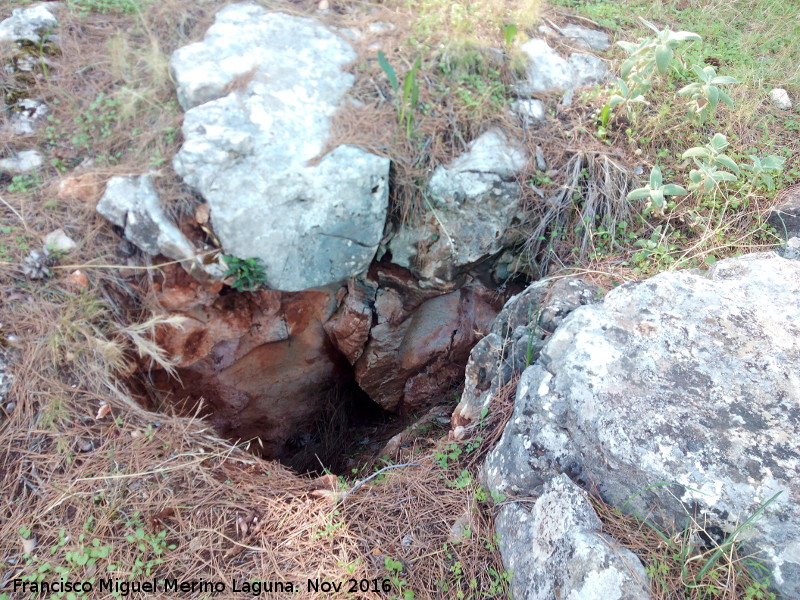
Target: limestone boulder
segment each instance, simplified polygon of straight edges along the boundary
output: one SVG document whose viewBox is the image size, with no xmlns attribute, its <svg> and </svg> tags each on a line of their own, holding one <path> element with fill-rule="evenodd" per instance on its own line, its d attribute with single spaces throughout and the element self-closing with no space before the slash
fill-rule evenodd
<svg viewBox="0 0 800 600">
<path fill-rule="evenodd" d="M 550 91 L 568 91 L 587 86 L 602 83 L 610 76 L 610 72 L 603 60 L 593 54 L 583 53 L 573 53 L 567 58 L 562 57 L 543 39 L 534 37 L 519 48 L 527 58 L 526 79 L 517 85 L 517 93 L 523 96 Z"/>
<path fill-rule="evenodd" d="M 794 237 L 800 237 L 800 185 L 794 185 L 782 191 L 778 196 L 776 205 L 773 208 L 768 218 L 768 223 L 776 229 L 779 235 L 787 240 Z"/>
<path fill-rule="evenodd" d="M 414 226 L 402 226 L 387 245 L 394 263 L 409 269 L 419 277 L 437 284 L 453 281 L 472 266 L 500 252 L 504 247 L 504 236 L 518 214 L 521 189 L 517 177 L 527 163 L 527 156 L 523 148 L 499 130 L 494 129 L 486 132 L 471 143 L 467 152 L 448 164 L 437 168 L 429 183 L 432 207 L 424 223 Z"/>
<path fill-rule="evenodd" d="M 167 216 L 161 206 L 159 197 L 150 174 L 134 176 L 119 176 L 111 178 L 108 182 L 104 193 L 96 207 L 98 213 L 124 230 L 125 238 L 144 252 L 153 256 L 160 254 L 176 260 L 182 261 L 186 269 L 197 274 L 204 273 L 213 277 L 221 277 L 223 272 L 221 266 L 214 264 L 206 264 L 197 257 L 199 253 L 191 242 Z"/>
<path fill-rule="evenodd" d="M 0 22 L 0 43 L 20 41 L 27 41 L 33 43 L 39 43 L 46 34 L 58 26 L 57 19 L 46 5 L 38 4 L 27 8 L 19 8 L 13 9 L 10 17 Z"/>
<path fill-rule="evenodd" d="M 496 523 L 504 565 L 512 573 L 511 588 L 515 600 L 550 600 L 554 598 L 612 600 L 647 600 L 649 596 L 648 578 L 638 557 L 600 532 L 601 522 L 582 490 L 563 474 L 549 481 L 531 508 L 524 504 L 509 503 L 501 508 Z"/>
<path fill-rule="evenodd" d="M 174 159 L 175 170 L 208 201 L 212 226 L 226 253 L 243 258 L 258 257 L 265 266 L 268 286 L 288 292 L 333 284 L 366 271 L 382 237 L 388 200 L 389 161 L 352 146 L 327 147 L 332 116 L 343 104 L 355 78 L 343 69 L 357 56 L 346 39 L 312 19 L 271 12 L 253 3 L 240 3 L 224 7 L 202 41 L 177 50 L 170 61 L 182 106 L 187 109 L 183 126 L 184 144 Z"/>
<path fill-rule="evenodd" d="M 598 287 L 573 278 L 564 278 L 555 280 L 541 280 L 532 284 L 522 292 L 509 299 L 494 321 L 488 334 L 477 342 L 471 352 L 465 371 L 465 386 L 458 405 L 453 412 L 451 421 L 455 438 L 463 440 L 479 422 L 484 410 L 491 410 L 492 402 L 501 388 L 512 383 L 529 365 L 536 361 L 544 343 L 568 314 L 579 307 L 598 301 Z"/>
<path fill-rule="evenodd" d="M 537 361 L 524 372 L 518 386 L 513 415 L 499 443 L 486 459 L 485 474 L 491 489 L 511 494 L 537 495 L 554 475 L 565 473 L 582 484 L 594 483 L 607 501 L 661 521 L 682 523 L 688 513 L 724 538 L 772 498 L 769 508 L 740 535 L 745 550 L 770 568 L 772 589 L 788 598 L 800 596 L 800 405 L 800 263 L 768 252 L 718 262 L 705 273 L 685 271 L 660 274 L 648 280 L 615 288 L 600 303 L 578 308 L 567 317 L 544 346 Z"/>
</svg>

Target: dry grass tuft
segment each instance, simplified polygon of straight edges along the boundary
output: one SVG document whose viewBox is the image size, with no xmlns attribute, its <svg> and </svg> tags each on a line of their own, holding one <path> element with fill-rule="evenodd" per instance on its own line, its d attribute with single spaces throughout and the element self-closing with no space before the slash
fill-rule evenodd
<svg viewBox="0 0 800 600">
<path fill-rule="evenodd" d="M 712 597 L 727 600 L 746 598 L 768 597 L 765 587 L 753 577 L 752 570 L 759 570 L 758 563 L 741 554 L 737 544 L 724 544 L 720 546 L 702 524 L 688 516 L 683 530 L 664 530 L 638 517 L 626 514 L 606 503 L 596 494 L 589 497 L 603 524 L 602 531 L 622 546 L 631 550 L 640 558 L 650 579 L 651 597 L 655 600 L 698 600 Z M 762 575 L 767 573 L 761 568 Z"/>
</svg>

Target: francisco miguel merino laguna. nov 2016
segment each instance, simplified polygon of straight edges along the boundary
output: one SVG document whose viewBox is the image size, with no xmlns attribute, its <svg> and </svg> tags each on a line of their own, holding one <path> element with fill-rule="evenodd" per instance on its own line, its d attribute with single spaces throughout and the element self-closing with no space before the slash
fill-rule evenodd
<svg viewBox="0 0 800 600">
<path fill-rule="evenodd" d="M 122 598 L 132 594 L 148 593 L 152 594 L 174 592 L 219 594 L 229 591 L 255 596 L 271 592 L 286 592 L 291 593 L 300 591 L 299 586 L 289 582 L 256 581 L 246 582 L 233 582 L 230 587 L 223 582 L 203 580 L 181 581 L 174 579 L 143 581 L 132 581 L 112 579 L 99 579 L 94 582 L 57 580 L 52 582 L 31 582 L 15 579 L 13 585 L 13 592 L 48 594 L 73 593 L 109 592 L 119 594 Z"/>
<path fill-rule="evenodd" d="M 260 581 L 238 582 L 234 580 L 229 588 L 225 582 L 203 580 L 181 581 L 175 579 L 135 581 L 119 580 L 110 578 L 93 581 L 72 581 L 66 580 L 30 582 L 19 579 L 13 579 L 13 592 L 48 594 L 107 592 L 115 593 L 124 598 L 131 594 L 179 592 L 184 593 L 209 593 L 214 595 L 223 593 L 227 591 L 255 596 L 267 593 L 298 593 L 302 591 L 300 584 L 282 581 Z M 387 579 L 352 579 L 336 582 L 308 578 L 305 592 L 337 592 L 345 589 L 349 592 L 391 592 L 391 582 Z"/>
</svg>

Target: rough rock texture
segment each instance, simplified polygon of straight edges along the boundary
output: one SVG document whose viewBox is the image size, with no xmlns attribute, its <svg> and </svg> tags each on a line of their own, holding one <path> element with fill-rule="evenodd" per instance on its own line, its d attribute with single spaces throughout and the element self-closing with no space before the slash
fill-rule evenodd
<svg viewBox="0 0 800 600">
<path fill-rule="evenodd" d="M 57 19 L 43 3 L 29 8 L 14 8 L 10 17 L 0 22 L 0 42 L 29 41 L 35 43 L 41 42 L 42 34 L 58 26 Z"/>
<path fill-rule="evenodd" d="M 788 110 L 792 108 L 792 101 L 786 89 L 780 88 L 775 88 L 770 91 L 770 97 L 773 102 L 781 109 Z"/>
<path fill-rule="evenodd" d="M 649 598 L 647 577 L 641 562 L 630 550 L 617 546 L 613 540 L 600 533 L 601 522 L 581 490 L 563 474 L 548 482 L 530 511 L 524 504 L 507 504 L 501 509 L 496 522 L 496 530 L 500 538 L 500 547 L 506 569 L 513 571 L 511 583 L 514 600 L 551 600 L 558 597 L 567 600 L 643 600 Z"/>
<path fill-rule="evenodd" d="M 369 340 L 362 355 L 355 365 L 356 382 L 369 396 L 386 410 L 403 413 L 410 413 L 421 409 L 438 400 L 451 388 L 457 387 L 462 381 L 464 367 L 473 346 L 488 330 L 497 312 L 490 302 L 491 292 L 476 284 L 442 295 L 435 291 L 419 289 L 412 277 L 402 275 L 399 269 L 389 269 L 378 272 L 379 286 L 375 300 L 376 323 L 370 331 Z"/>
<path fill-rule="evenodd" d="M 180 329 L 163 330 L 158 338 L 161 344 L 179 364 L 180 383 L 157 372 L 153 381 L 159 389 L 173 391 L 175 399 L 185 402 L 186 411 L 191 412 L 202 397 L 213 424 L 221 435 L 246 440 L 258 438 L 266 457 L 283 458 L 294 452 L 293 438 L 313 427 L 314 420 L 330 397 L 331 390 L 344 376 L 344 362 L 328 341 L 323 325 L 336 311 L 336 296 L 330 292 L 313 291 L 290 294 L 273 291 L 215 296 L 215 289 L 182 279 L 178 272 L 176 281 L 167 283 L 161 291 L 165 304 L 173 306 L 180 304 L 186 321 Z"/>
<path fill-rule="evenodd" d="M 296 292 L 262 291 L 244 295 L 221 289 L 223 284 L 198 282 L 180 269 L 167 268 L 165 282 L 156 281 L 157 301 L 166 310 L 186 318 L 182 327 L 162 330 L 159 342 L 178 364 L 179 382 L 160 372 L 155 378 L 156 388 L 170 393 L 170 401 L 192 414 L 201 397 L 219 433 L 232 438 L 260 438 L 262 450 L 267 457 L 285 459 L 301 449 L 321 412 L 337 397 L 331 392 L 355 380 L 383 408 L 400 412 L 425 411 L 463 381 L 463 369 L 472 346 L 488 327 L 497 312 L 488 301 L 489 292 L 478 286 L 442 295 L 441 291 L 420 288 L 411 273 L 394 265 L 375 266 L 368 277 L 355 279 L 336 289 Z"/>
<path fill-rule="evenodd" d="M 544 120 L 545 116 L 545 109 L 542 101 L 533 99 L 523 99 L 521 100 L 516 100 L 511 103 L 511 110 L 521 119 L 527 123 Z"/>
<path fill-rule="evenodd" d="M 527 95 L 555 90 L 571 90 L 581 87 L 600 83 L 610 76 L 609 70 L 601 59 L 591 54 L 579 53 L 573 53 L 567 60 L 562 57 L 542 39 L 533 38 L 519 48 L 528 57 L 527 78 L 518 85 L 517 92 L 522 95 Z"/>
<path fill-rule="evenodd" d="M 11 109 L 9 119 L 9 128 L 11 133 L 16 136 L 23 136 L 32 135 L 49 112 L 49 110 L 43 101 L 34 99 L 26 98 L 18 101 Z"/>
<path fill-rule="evenodd" d="M 29 150 L 14 154 L 7 158 L 0 159 L 0 171 L 17 172 L 27 172 L 38 168 L 44 163 L 40 153 L 34 150 Z"/>
<path fill-rule="evenodd" d="M 108 181 L 105 192 L 97 205 L 97 211 L 114 224 L 124 229 L 125 238 L 143 251 L 151 255 L 161 254 L 173 259 L 184 261 L 187 268 L 192 272 L 206 271 L 213 276 L 221 276 L 221 269 L 216 265 L 206 265 L 194 257 L 198 254 L 194 246 L 178 228 L 167 217 L 162 208 L 150 174 L 124 177 L 113 177 Z"/>
<path fill-rule="evenodd" d="M 768 223 L 774 227 L 783 238 L 787 239 L 800 236 L 800 185 L 795 185 L 783 191 L 780 195 L 777 203 L 773 208 L 768 219 Z"/>
<path fill-rule="evenodd" d="M 523 149 L 497 129 L 487 132 L 472 142 L 468 151 L 447 165 L 437 168 L 428 184 L 435 213 L 430 212 L 425 223 L 416 227 L 403 226 L 388 244 L 393 262 L 409 269 L 420 277 L 438 283 L 451 282 L 470 267 L 502 250 L 505 234 L 519 211 L 520 188 L 516 175 L 525 167 L 527 157 Z"/>
<path fill-rule="evenodd" d="M 609 49 L 611 45 L 608 35 L 604 32 L 569 23 L 559 28 L 560 33 L 574 42 L 589 49 L 597 51 L 603 51 Z"/>
<path fill-rule="evenodd" d="M 794 237 L 789 239 L 785 245 L 776 251 L 781 256 L 788 259 L 796 260 L 800 260 L 800 237 Z"/>
<path fill-rule="evenodd" d="M 489 408 L 496 393 L 505 385 L 509 384 L 529 365 L 535 362 L 544 343 L 568 314 L 580 306 L 597 301 L 599 289 L 595 286 L 572 278 L 554 280 L 541 280 L 530 285 L 527 289 L 508 300 L 492 325 L 489 333 L 478 342 L 472 350 L 466 367 L 464 391 L 452 417 L 455 439 L 462 439 L 479 419 L 483 411 Z"/>
<path fill-rule="evenodd" d="M 210 203 L 212 226 L 227 253 L 243 258 L 258 257 L 265 265 L 269 288 L 297 291 L 338 282 L 366 271 L 382 237 L 388 199 L 389 161 L 351 146 L 339 146 L 321 157 L 330 132 L 330 118 L 342 103 L 355 78 L 342 69 L 357 56 L 347 41 L 314 20 L 269 12 L 253 3 L 234 4 L 220 11 L 203 41 L 176 50 L 171 63 L 181 103 L 187 110 L 183 127 L 185 142 L 173 161 L 176 171 Z"/>
<path fill-rule="evenodd" d="M 543 348 L 538 361 L 522 374 L 513 415 L 496 449 L 487 458 L 485 472 L 490 489 L 534 496 L 554 474 L 565 473 L 584 483 L 592 481 L 609 502 L 619 504 L 635 497 L 627 506 L 642 515 L 653 505 L 658 506 L 662 520 L 682 520 L 687 510 L 714 529 L 731 532 L 778 492 L 782 493 L 744 536 L 746 552 L 753 552 L 773 570 L 772 585 L 787 597 L 800 597 L 800 447 L 800 262 L 765 253 L 717 262 L 706 274 L 686 271 L 667 273 L 610 291 L 602 303 L 572 311 Z M 673 486 L 646 487 L 659 482 L 675 482 Z"/>
</svg>

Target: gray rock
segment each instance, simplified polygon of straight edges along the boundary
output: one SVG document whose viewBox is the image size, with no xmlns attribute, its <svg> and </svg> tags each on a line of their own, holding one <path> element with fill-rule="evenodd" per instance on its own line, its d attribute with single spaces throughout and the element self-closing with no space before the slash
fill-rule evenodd
<svg viewBox="0 0 800 600">
<path fill-rule="evenodd" d="M 500 538 L 500 548 L 505 568 L 513 572 L 511 583 L 513 597 L 517 600 L 551 600 L 558 597 L 567 600 L 644 600 L 649 598 L 648 578 L 638 557 L 630 551 L 617 545 L 612 539 L 600 533 L 601 522 L 582 491 L 563 474 L 548 482 L 531 510 L 519 504 L 507 504 L 501 509 L 496 522 L 496 530 Z"/>
<path fill-rule="evenodd" d="M 30 135 L 34 133 L 40 123 L 49 112 L 48 108 L 43 101 L 34 99 L 23 99 L 15 104 L 10 112 L 9 124 L 12 135 L 21 136 Z"/>
<path fill-rule="evenodd" d="M 560 27 L 560 33 L 565 37 L 569 38 L 580 45 L 592 50 L 599 51 L 603 51 L 609 49 L 611 45 L 609 36 L 604 32 L 574 24 L 568 24 Z"/>
<path fill-rule="evenodd" d="M 10 366 L 10 354 L 0 345 L 0 407 L 6 406 L 6 401 L 13 379 Z M 10 412 L 7 407 L 5 411 Z M 0 413 L 0 417 L 2 417 L 2 413 Z"/>
<path fill-rule="evenodd" d="M 58 26 L 57 19 L 44 4 L 40 4 L 29 8 L 17 8 L 12 10 L 12 16 L 0 22 L 0 43 L 20 41 L 29 41 L 38 44 L 42 39 L 42 35 Z"/>
<path fill-rule="evenodd" d="M 340 281 L 366 271 L 382 237 L 388 201 L 389 161 L 351 146 L 339 146 L 315 163 L 325 148 L 330 132 L 330 120 L 354 81 L 342 68 L 357 57 L 348 42 L 313 20 L 268 11 L 252 3 L 230 5 L 221 11 L 203 41 L 180 49 L 173 56 L 171 64 L 182 106 L 189 108 L 183 126 L 185 143 L 174 160 L 175 170 L 210 203 L 212 226 L 226 253 L 243 258 L 257 257 L 264 263 L 269 287 L 294 292 Z M 238 77 L 238 90 L 221 97 Z"/>
<path fill-rule="evenodd" d="M 183 265 L 191 273 L 204 272 L 212 276 L 219 277 L 222 272 L 218 264 L 204 265 L 202 261 L 195 257 L 198 253 L 194 246 L 167 217 L 162 208 L 150 174 L 125 177 L 114 177 L 109 180 L 104 193 L 97 206 L 97 211 L 107 219 L 124 230 L 125 238 L 143 251 L 151 255 L 161 254 L 176 260 L 184 261 Z"/>
<path fill-rule="evenodd" d="M 793 237 L 787 241 L 786 245 L 777 251 L 779 255 L 787 259 L 794 260 L 800 260 L 800 237 Z"/>
<path fill-rule="evenodd" d="M 570 314 L 545 345 L 536 363 L 524 372 L 518 387 L 514 413 L 496 449 L 488 457 L 484 471 L 491 490 L 532 495 L 555 474 L 565 473 L 582 482 L 594 481 L 605 498 L 615 505 L 631 500 L 627 507 L 643 516 L 657 505 L 661 522 L 682 521 L 687 511 L 709 527 L 731 532 L 778 492 L 783 492 L 743 537 L 745 552 L 754 554 L 771 569 L 774 589 L 789 597 L 800 596 L 800 447 L 800 263 L 767 252 L 718 262 L 705 274 L 687 271 L 664 273 L 640 283 L 626 285 L 609 292 L 602 303 L 579 308 Z M 647 488 L 663 481 L 674 485 Z"/>
<path fill-rule="evenodd" d="M 27 150 L 14 154 L 9 157 L 4 159 L 0 159 L 0 170 L 11 172 L 26 172 L 39 168 L 43 163 L 43 159 L 39 152 L 35 150 Z"/>
<path fill-rule="evenodd" d="M 517 92 L 523 96 L 541 92 L 546 92 L 556 90 L 570 90 L 603 82 L 609 77 L 610 73 L 604 62 L 594 55 L 582 53 L 574 53 L 567 59 L 562 57 L 542 39 L 533 38 L 519 48 L 528 57 L 527 78 L 517 86 Z"/>
<path fill-rule="evenodd" d="M 792 101 L 786 89 L 780 88 L 775 88 L 770 91 L 770 97 L 775 104 L 781 109 L 788 110 L 792 108 Z"/>
<path fill-rule="evenodd" d="M 76 242 L 65 233 L 63 229 L 59 228 L 46 235 L 43 240 L 46 247 L 52 251 L 59 252 L 68 252 L 77 247 Z"/>
<path fill-rule="evenodd" d="M 533 122 L 543 120 L 545 117 L 545 109 L 542 101 L 534 99 L 522 99 L 520 100 L 516 100 L 511 103 L 511 110 L 525 122 Z"/>
<path fill-rule="evenodd" d="M 437 282 L 451 282 L 471 266 L 501 251 L 505 245 L 503 237 L 517 215 L 521 189 L 516 177 L 528 160 L 523 148 L 499 130 L 493 129 L 485 133 L 470 144 L 468 152 L 458 157 L 448 165 L 437 167 L 429 183 L 433 208 L 423 225 L 402 227 L 389 242 L 388 247 L 392 254 L 392 261 L 411 270 L 419 277 Z"/>
<path fill-rule="evenodd" d="M 472 350 L 466 367 L 464 391 L 452 417 L 455 439 L 464 439 L 479 422 L 484 409 L 488 411 L 498 391 L 537 359 L 546 339 L 551 335 L 566 316 L 578 307 L 598 301 L 599 288 L 572 277 L 554 280 L 541 280 L 532 284 L 522 292 L 508 300 L 492 325 L 490 332 L 478 342 Z"/>
<path fill-rule="evenodd" d="M 767 220 L 768 224 L 774 227 L 783 238 L 788 240 L 793 237 L 800 237 L 800 186 L 793 186 L 784 190 L 782 199 L 773 207 Z"/>
</svg>

